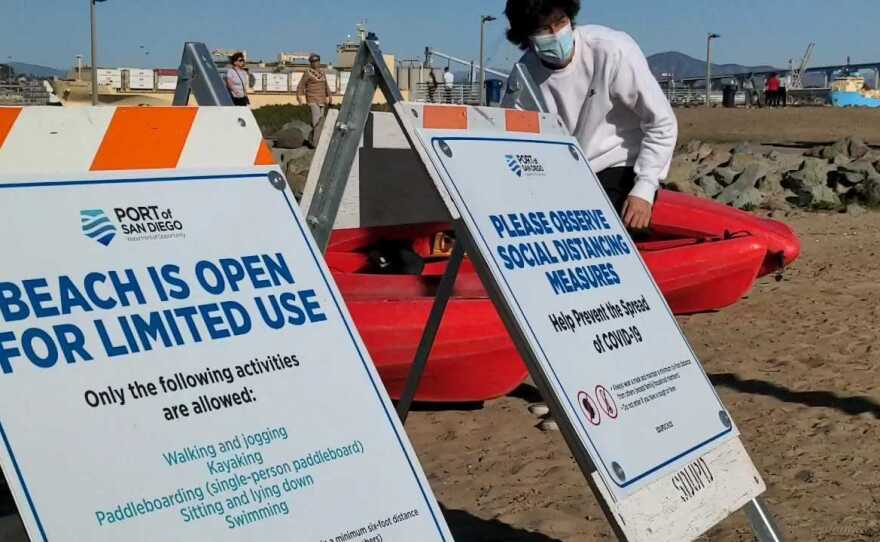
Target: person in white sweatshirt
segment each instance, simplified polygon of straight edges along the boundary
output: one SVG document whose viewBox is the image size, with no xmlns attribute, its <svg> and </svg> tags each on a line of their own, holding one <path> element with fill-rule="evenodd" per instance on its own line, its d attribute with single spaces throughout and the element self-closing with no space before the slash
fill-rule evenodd
<svg viewBox="0 0 880 542">
<path fill-rule="evenodd" d="M 646 58 L 634 40 L 623 32 L 596 25 L 575 26 L 575 19 L 580 10 L 580 0 L 507 0 L 505 13 L 509 21 L 508 39 L 525 52 L 521 60 L 541 90 L 551 112 L 559 115 L 574 137 L 578 139 L 600 182 L 628 228 L 638 231 L 649 227 L 655 195 L 661 181 L 668 173 L 677 137 L 677 122 L 670 105 L 649 67 Z"/>
</svg>

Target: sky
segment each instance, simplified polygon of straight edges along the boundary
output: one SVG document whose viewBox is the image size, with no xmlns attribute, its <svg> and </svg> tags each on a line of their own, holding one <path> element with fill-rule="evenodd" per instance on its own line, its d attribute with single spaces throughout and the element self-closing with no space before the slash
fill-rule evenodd
<svg viewBox="0 0 880 542">
<path fill-rule="evenodd" d="M 246 49 L 250 58 L 275 59 L 279 51 L 316 51 L 332 62 L 336 44 L 355 32 L 355 24 L 364 17 L 370 30 L 378 34 L 383 51 L 401 58 L 423 58 L 425 45 L 468 60 L 479 56 L 479 18 L 481 14 L 496 15 L 500 20 L 487 24 L 486 46 L 489 66 L 509 67 L 520 55 L 505 39 L 504 0 L 447 0 L 443 2 L 364 0 L 109 0 L 97 5 L 99 41 L 98 59 L 101 66 L 136 67 L 177 67 L 184 41 L 204 41 L 210 49 Z M 854 62 L 880 61 L 880 0 L 844 0 L 838 4 L 825 0 L 791 0 L 787 2 L 749 0 L 583 0 L 579 23 L 604 24 L 631 33 L 647 54 L 676 50 L 703 59 L 707 31 L 723 35 L 713 46 L 713 62 L 786 66 L 789 59 L 800 60 L 809 42 L 817 42 L 813 65 L 842 64 L 849 54 Z M 77 54 L 89 55 L 89 0 L 0 0 L 0 62 L 11 60 L 67 69 Z"/>
</svg>

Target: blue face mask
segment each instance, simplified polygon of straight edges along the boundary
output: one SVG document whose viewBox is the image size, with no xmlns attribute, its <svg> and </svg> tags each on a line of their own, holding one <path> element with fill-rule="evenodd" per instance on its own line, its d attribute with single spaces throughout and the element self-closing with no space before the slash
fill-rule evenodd
<svg viewBox="0 0 880 542">
<path fill-rule="evenodd" d="M 571 24 L 567 24 L 563 29 L 556 33 L 532 36 L 531 39 L 535 52 L 541 59 L 549 64 L 561 66 L 570 60 L 574 51 L 574 36 Z"/>
</svg>

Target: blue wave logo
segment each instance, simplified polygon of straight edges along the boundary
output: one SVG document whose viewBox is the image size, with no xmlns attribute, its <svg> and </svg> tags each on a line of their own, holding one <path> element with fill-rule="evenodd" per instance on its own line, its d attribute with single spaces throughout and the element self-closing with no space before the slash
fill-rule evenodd
<svg viewBox="0 0 880 542">
<path fill-rule="evenodd" d="M 83 210 L 80 212 L 81 218 L 81 225 L 83 233 L 88 237 L 95 240 L 104 246 L 108 246 L 116 236 L 117 230 L 116 226 L 112 223 L 103 210 L 96 209 L 94 210 Z"/>
<path fill-rule="evenodd" d="M 521 165 L 517 158 L 513 155 L 505 155 L 505 159 L 510 170 L 519 177 L 523 177 L 523 170 Z"/>
</svg>

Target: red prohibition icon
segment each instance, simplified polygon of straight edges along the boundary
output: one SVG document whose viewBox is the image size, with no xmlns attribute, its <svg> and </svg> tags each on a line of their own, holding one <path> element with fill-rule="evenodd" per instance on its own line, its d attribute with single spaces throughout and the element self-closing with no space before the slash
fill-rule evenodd
<svg viewBox="0 0 880 542">
<path fill-rule="evenodd" d="M 578 402 L 585 413 L 589 422 L 593 425 L 596 426 L 600 425 L 601 421 L 601 414 L 593 399 L 585 392 L 582 391 L 578 393 Z"/>
<path fill-rule="evenodd" d="M 610 392 L 603 386 L 599 385 L 595 389 L 596 398 L 600 408 L 609 418 L 614 419 L 618 417 L 619 413 L 618 409 Z"/>
</svg>

